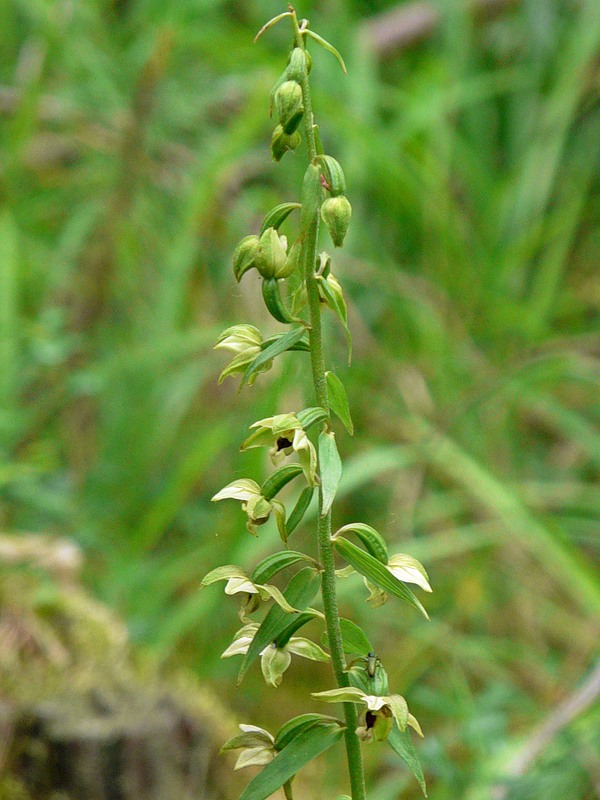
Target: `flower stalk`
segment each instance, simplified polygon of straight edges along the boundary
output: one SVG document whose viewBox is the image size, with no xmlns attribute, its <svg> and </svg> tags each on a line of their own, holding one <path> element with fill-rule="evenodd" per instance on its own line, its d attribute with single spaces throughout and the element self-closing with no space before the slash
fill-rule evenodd
<svg viewBox="0 0 600 800">
<path fill-rule="evenodd" d="M 374 606 L 384 605 L 390 595 L 405 601 L 427 618 L 427 613 L 406 582 L 431 592 L 425 569 L 412 557 L 401 553 L 389 559 L 386 542 L 374 528 L 362 522 L 346 524 L 332 534 L 332 508 L 342 471 L 332 417 L 337 417 L 351 436 L 354 432 L 347 395 L 341 380 L 326 367 L 321 314 L 332 311 L 343 328 L 350 360 L 351 342 L 342 287 L 331 272 L 331 256 L 318 250 L 321 221 L 335 247 L 342 246 L 352 215 L 341 164 L 323 151 L 313 112 L 309 74 L 312 62 L 305 45 L 308 38 L 334 55 L 346 73 L 344 61 L 334 47 L 299 20 L 291 4 L 287 11 L 269 21 L 257 36 L 288 17 L 293 24 L 293 43 L 287 66 L 271 92 L 271 109 L 278 117 L 271 143 L 272 158 L 278 162 L 305 140 L 308 164 L 302 186 L 300 202 L 281 203 L 267 214 L 259 232 L 244 237 L 233 254 L 233 273 L 239 283 L 247 271 L 256 269 L 262 279 L 262 293 L 267 311 L 277 322 L 292 328 L 266 338 L 252 325 L 242 324 L 226 329 L 216 346 L 236 354 L 218 380 L 237 374 L 249 385 L 284 352 L 299 351 L 309 354 L 316 405 L 294 412 L 278 413 L 255 422 L 240 450 L 267 446 L 274 471 L 261 485 L 251 478 L 239 478 L 215 493 L 213 501 L 238 500 L 247 518 L 247 530 L 255 536 L 275 523 L 285 549 L 264 557 L 251 573 L 231 564 L 212 570 L 202 581 L 203 587 L 224 579 L 226 595 L 241 595 L 240 619 L 244 624 L 221 657 L 242 656 L 238 684 L 258 658 L 267 687 L 278 688 L 294 655 L 331 664 L 337 688 L 311 694 L 318 700 L 342 704 L 344 720 L 310 711 L 284 723 L 275 735 L 255 726 L 241 726 L 242 733 L 231 739 L 222 749 L 243 749 L 235 768 L 262 766 L 262 771 L 249 783 L 239 800 L 265 800 L 281 787 L 287 799 L 292 798 L 292 782 L 299 769 L 344 738 L 352 800 L 367 800 L 361 746 L 371 742 L 387 742 L 409 766 L 425 793 L 424 778 L 406 726 L 421 732 L 403 697 L 389 692 L 387 675 L 366 634 L 352 621 L 339 618 L 336 580 L 354 571 L 361 574 L 371 594 L 367 601 Z M 318 488 L 318 519 L 316 535 L 318 559 L 289 548 L 288 539 L 300 523 Z M 311 620 L 324 624 L 325 648 L 296 633 Z M 286 485 L 304 480 L 290 515 L 277 495 Z M 278 230 L 294 211 L 300 211 L 299 231 L 290 240 Z M 277 587 L 279 573 L 291 567 L 297 570 L 285 587 Z M 286 280 L 294 275 L 296 288 L 286 296 Z M 260 622 L 253 617 L 266 603 L 270 606 Z M 348 563 L 344 570 L 335 570 L 338 555 Z M 310 607 L 319 596 L 323 611 Z M 357 654 L 347 665 L 346 654 Z"/>
</svg>

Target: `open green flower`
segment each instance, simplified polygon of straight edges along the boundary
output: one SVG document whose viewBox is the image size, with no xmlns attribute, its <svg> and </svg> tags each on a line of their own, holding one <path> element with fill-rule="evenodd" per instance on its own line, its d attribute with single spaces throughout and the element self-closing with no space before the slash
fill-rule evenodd
<svg viewBox="0 0 600 800">
<path fill-rule="evenodd" d="M 409 713 L 407 704 L 404 698 L 399 695 L 380 696 L 367 694 L 357 687 L 343 687 L 337 689 L 311 694 L 316 698 L 328 703 L 350 702 L 361 703 L 366 706 L 364 725 L 357 729 L 358 736 L 365 741 L 375 740 L 382 741 L 387 738 L 395 722 L 400 730 L 404 731 L 408 725 L 414 728 L 419 735 L 423 736 L 419 723 L 413 715 Z"/>
<path fill-rule="evenodd" d="M 234 771 L 249 766 L 264 766 L 274 759 L 277 753 L 274 747 L 274 737 L 267 731 L 257 726 L 240 724 L 239 728 L 243 732 L 231 738 L 221 747 L 221 753 L 235 749 L 242 749 L 234 767 Z"/>
<path fill-rule="evenodd" d="M 226 366 L 219 376 L 218 382 L 220 385 L 227 376 L 238 374 L 243 374 L 249 365 L 260 353 L 262 349 L 263 339 L 259 330 L 252 325 L 240 324 L 231 327 L 222 332 L 218 339 L 214 349 L 224 349 L 236 354 L 232 361 Z M 268 361 L 257 370 L 249 379 L 249 386 L 253 383 L 258 373 L 270 370 L 273 361 Z"/>
<path fill-rule="evenodd" d="M 248 615 L 256 611 L 262 601 L 274 600 L 286 613 L 293 613 L 298 610 L 289 604 L 279 589 L 273 585 L 253 583 L 240 568 L 235 565 L 227 565 L 217 568 L 208 573 L 201 582 L 201 587 L 207 586 L 219 580 L 226 580 L 227 583 L 224 590 L 226 595 L 242 594 L 242 600 L 239 615 L 242 622 L 251 623 Z"/>
<path fill-rule="evenodd" d="M 272 463 L 277 467 L 289 454 L 296 453 L 309 485 L 314 487 L 316 483 L 317 457 L 315 447 L 309 439 L 298 417 L 293 413 L 277 415 L 260 420 L 249 427 L 258 429 L 241 445 L 241 451 L 255 447 L 270 446 L 269 452 Z"/>
<path fill-rule="evenodd" d="M 285 522 L 285 509 L 282 503 L 276 499 L 267 500 L 261 493 L 260 486 L 251 479 L 238 479 L 225 487 L 212 497 L 212 501 L 219 501 L 225 499 L 236 499 L 242 501 L 242 510 L 247 514 L 248 520 L 246 526 L 248 531 L 253 535 L 257 536 L 257 528 L 267 522 L 272 511 L 274 512 L 279 532 L 284 540 L 286 535 Z"/>
<path fill-rule="evenodd" d="M 309 639 L 292 636 L 285 645 L 279 647 L 273 642 L 261 651 L 261 669 L 266 683 L 271 686 L 277 687 L 281 684 L 284 672 L 289 668 L 292 653 L 314 661 L 329 661 L 330 657 L 323 649 Z M 251 623 L 246 625 L 236 633 L 232 644 L 222 653 L 221 658 L 229 657 L 246 653 L 259 627 L 259 623 Z"/>
</svg>

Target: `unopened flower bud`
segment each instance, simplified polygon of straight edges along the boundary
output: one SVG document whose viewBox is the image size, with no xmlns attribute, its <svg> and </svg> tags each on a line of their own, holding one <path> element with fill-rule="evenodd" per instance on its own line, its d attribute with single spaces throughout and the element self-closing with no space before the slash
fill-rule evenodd
<svg viewBox="0 0 600 800">
<path fill-rule="evenodd" d="M 282 277 L 281 273 L 285 271 L 285 266 L 287 258 L 287 240 L 285 236 L 279 236 L 277 232 L 274 228 L 270 227 L 261 236 L 259 242 L 255 265 L 262 277 L 265 278 Z"/>
<path fill-rule="evenodd" d="M 288 150 L 293 150 L 297 148 L 302 140 L 298 130 L 291 134 L 286 134 L 281 125 L 277 125 L 273 133 L 271 145 L 271 150 L 273 159 L 278 162 Z"/>
<path fill-rule="evenodd" d="M 288 79 L 300 82 L 304 76 L 310 73 L 312 65 L 312 59 L 309 52 L 299 47 L 297 47 L 292 50 L 285 73 Z"/>
<path fill-rule="evenodd" d="M 341 247 L 349 226 L 352 211 L 350 203 L 344 195 L 327 198 L 323 203 L 321 207 L 321 216 L 323 221 L 328 229 L 335 247 Z"/>
<path fill-rule="evenodd" d="M 233 265 L 233 271 L 237 282 L 240 281 L 244 273 L 255 266 L 255 260 L 257 255 L 259 242 L 259 237 L 255 235 L 250 235 L 243 238 L 236 247 L 232 257 Z"/>
<path fill-rule="evenodd" d="M 304 111 L 302 91 L 300 84 L 295 81 L 289 80 L 283 83 L 277 90 L 275 96 L 275 102 L 281 126 L 286 134 L 292 134 L 297 128 L 302 118 Z"/>
<path fill-rule="evenodd" d="M 346 183 L 344 173 L 341 166 L 337 160 L 330 156 L 326 155 L 318 156 L 322 171 L 322 181 L 326 189 L 330 192 L 331 196 L 335 197 L 346 192 Z"/>
</svg>

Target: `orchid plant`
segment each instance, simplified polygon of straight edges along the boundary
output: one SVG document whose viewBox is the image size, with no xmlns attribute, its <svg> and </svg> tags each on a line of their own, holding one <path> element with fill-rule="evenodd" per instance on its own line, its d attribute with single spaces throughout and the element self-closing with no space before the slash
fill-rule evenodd
<svg viewBox="0 0 600 800">
<path fill-rule="evenodd" d="M 292 23 L 293 39 L 286 67 L 271 92 L 271 114 L 278 116 L 271 143 L 272 156 L 277 163 L 304 140 L 308 161 L 299 202 L 284 202 L 267 213 L 259 233 L 244 237 L 233 253 L 233 272 L 238 283 L 248 271 L 256 269 L 262 280 L 262 296 L 269 314 L 288 329 L 266 338 L 253 324 L 234 325 L 222 333 L 215 347 L 235 354 L 218 379 L 241 374 L 241 385 L 250 385 L 285 352 L 309 353 L 316 404 L 303 409 L 278 413 L 254 423 L 241 448 L 267 447 L 274 470 L 262 484 L 248 477 L 233 481 L 215 494 L 213 501 L 238 500 L 247 518 L 246 529 L 254 536 L 273 518 L 283 547 L 257 563 L 250 575 L 237 565 L 220 566 L 204 577 L 202 586 L 226 580 L 225 594 L 241 596 L 240 619 L 243 625 L 221 657 L 242 656 L 238 683 L 259 658 L 266 684 L 279 687 L 294 655 L 330 665 L 335 687 L 311 694 L 318 701 L 342 705 L 343 719 L 311 711 L 285 722 L 274 734 L 251 724 L 240 725 L 241 732 L 226 743 L 222 750 L 241 749 L 235 768 L 258 766 L 263 769 L 249 782 L 239 800 L 264 800 L 282 786 L 287 800 L 293 799 L 293 778 L 307 763 L 343 739 L 345 743 L 351 798 L 366 800 L 362 748 L 368 742 L 386 742 L 404 760 L 425 792 L 423 773 L 408 728 L 423 735 L 403 696 L 389 693 L 387 674 L 366 633 L 354 621 L 339 617 L 336 582 L 356 572 L 364 578 L 371 606 L 383 605 L 392 594 L 428 618 L 424 608 L 407 583 L 431 592 L 427 573 L 420 563 L 406 553 L 389 556 L 384 538 L 367 523 L 351 523 L 332 530 L 332 507 L 342 472 L 334 427 L 335 417 L 352 436 L 354 431 L 345 387 L 333 371 L 326 369 L 321 314 L 329 308 L 342 325 L 351 359 L 351 342 L 342 287 L 332 272 L 332 256 L 319 250 L 319 230 L 322 222 L 335 248 L 342 247 L 353 213 L 346 195 L 345 175 L 338 161 L 324 151 L 313 112 L 310 83 L 311 59 L 306 44 L 317 44 L 333 54 L 346 73 L 341 54 L 289 8 L 265 24 L 256 38 L 283 19 Z M 317 493 L 316 557 L 290 548 L 289 540 Z M 290 514 L 278 496 L 290 482 L 302 484 Z M 310 621 L 322 626 L 322 644 L 296 634 Z M 279 230 L 294 212 L 299 212 L 299 227 L 289 241 Z M 291 577 L 282 588 L 270 582 L 291 571 Z M 252 617 L 267 605 L 268 609 L 259 621 Z M 346 564 L 337 569 L 335 554 Z"/>
</svg>

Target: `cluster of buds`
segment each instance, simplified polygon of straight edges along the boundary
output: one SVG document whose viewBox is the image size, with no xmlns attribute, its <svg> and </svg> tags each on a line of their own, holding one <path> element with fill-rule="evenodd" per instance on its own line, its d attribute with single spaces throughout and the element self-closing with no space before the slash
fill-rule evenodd
<svg viewBox="0 0 600 800">
<path fill-rule="evenodd" d="M 303 95 L 301 81 L 310 71 L 311 64 L 309 54 L 302 48 L 296 47 L 292 50 L 286 69 L 275 85 L 272 94 L 271 113 L 274 102 L 279 122 L 275 128 L 272 137 L 271 150 L 274 161 L 279 161 L 288 150 L 295 150 L 301 142 L 301 137 L 298 129 L 304 113 Z"/>
</svg>

